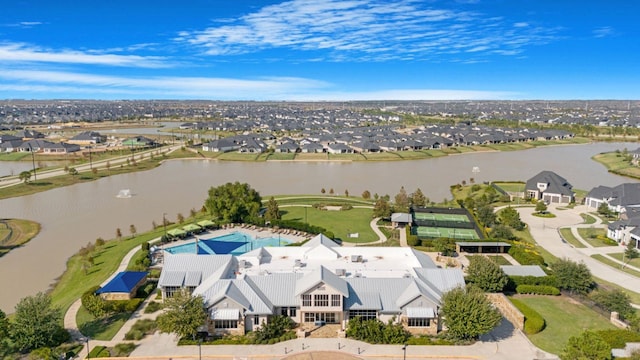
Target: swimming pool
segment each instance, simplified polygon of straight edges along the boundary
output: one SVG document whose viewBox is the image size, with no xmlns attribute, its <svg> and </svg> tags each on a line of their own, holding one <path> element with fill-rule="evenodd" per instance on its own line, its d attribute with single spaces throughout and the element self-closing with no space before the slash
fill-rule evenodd
<svg viewBox="0 0 640 360">
<path fill-rule="evenodd" d="M 255 249 L 267 246 L 277 247 L 284 246 L 293 242 L 292 240 L 286 238 L 269 236 L 267 237 L 254 237 L 250 234 L 237 231 L 232 233 L 211 238 L 198 238 L 197 245 L 197 254 L 225 254 L 240 255 Z M 164 249 L 172 254 L 191 253 L 196 253 L 196 242 L 182 244 Z"/>
</svg>

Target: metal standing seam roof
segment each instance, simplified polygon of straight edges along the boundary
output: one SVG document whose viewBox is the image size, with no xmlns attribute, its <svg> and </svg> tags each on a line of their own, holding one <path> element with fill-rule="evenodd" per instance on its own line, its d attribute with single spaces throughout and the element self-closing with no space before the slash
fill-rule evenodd
<svg viewBox="0 0 640 360">
<path fill-rule="evenodd" d="M 240 317 L 240 313 L 238 309 L 216 309 L 218 308 L 211 310 L 211 319 L 216 320 L 238 320 Z"/>
<path fill-rule="evenodd" d="M 183 286 L 186 275 L 189 272 L 195 271 L 201 273 L 201 277 L 200 281 L 215 281 L 226 276 L 234 256 L 229 255 L 217 255 L 205 256 L 193 254 L 173 254 L 165 253 L 163 268 L 159 281 L 158 286 Z"/>
<path fill-rule="evenodd" d="M 427 307 L 407 307 L 406 310 L 406 314 L 408 318 L 434 318 L 435 316 L 435 312 L 433 308 Z"/>
<path fill-rule="evenodd" d="M 190 287 L 193 286 L 198 286 L 200 283 L 202 279 L 202 273 L 199 271 L 190 271 L 186 273 L 184 280 L 184 286 Z"/>
<path fill-rule="evenodd" d="M 528 276 L 543 277 L 547 275 L 540 266 L 536 265 L 502 265 L 500 267 L 506 275 L 513 276 Z"/>
<path fill-rule="evenodd" d="M 147 276 L 147 272 L 141 272 L 125 271 L 119 273 L 108 283 L 97 291 L 98 294 L 105 293 L 130 293 L 134 289 L 137 284 Z"/>
<path fill-rule="evenodd" d="M 297 281 L 303 277 L 303 273 L 274 273 L 267 276 L 248 276 L 244 278 L 250 285 L 264 295 L 274 306 L 283 307 L 299 306 L 299 299 L 295 293 Z"/>
<path fill-rule="evenodd" d="M 465 287 L 465 282 L 462 271 L 458 269 L 442 269 L 438 268 L 434 269 L 427 269 L 415 268 L 414 270 L 420 279 L 427 284 L 432 286 L 441 293 L 445 293 L 458 287 Z"/>
<path fill-rule="evenodd" d="M 328 247 L 339 247 L 340 245 L 333 241 L 333 240 L 322 234 L 319 234 L 314 237 L 307 242 L 302 245 L 302 247 L 314 247 L 321 244 Z"/>
<path fill-rule="evenodd" d="M 309 290 L 318 284 L 323 283 L 333 288 L 345 297 L 349 297 L 349 292 L 347 284 L 344 279 L 341 278 L 323 266 L 320 266 L 320 269 L 312 271 L 300 279 L 296 283 L 296 296 L 297 296 Z"/>
</svg>

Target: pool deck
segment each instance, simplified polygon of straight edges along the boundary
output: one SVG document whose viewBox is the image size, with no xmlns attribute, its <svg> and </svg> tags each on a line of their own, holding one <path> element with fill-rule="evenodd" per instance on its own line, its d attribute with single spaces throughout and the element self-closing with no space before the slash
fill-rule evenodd
<svg viewBox="0 0 640 360">
<path fill-rule="evenodd" d="M 257 239 L 260 238 L 277 238 L 280 236 L 295 243 L 304 241 L 313 237 L 313 235 L 306 234 L 300 235 L 296 235 L 289 230 L 274 230 L 270 228 L 266 228 L 250 226 L 235 225 L 220 229 L 214 230 L 210 230 L 194 236 L 189 237 L 185 239 L 172 242 L 163 246 L 165 249 L 180 245 L 194 243 L 197 235 L 197 239 L 209 239 L 226 235 L 236 232 L 240 232 L 248 234 Z"/>
</svg>

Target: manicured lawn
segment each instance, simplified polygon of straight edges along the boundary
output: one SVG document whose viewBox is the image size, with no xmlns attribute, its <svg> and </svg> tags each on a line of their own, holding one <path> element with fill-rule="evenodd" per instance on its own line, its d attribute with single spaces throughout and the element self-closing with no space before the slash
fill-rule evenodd
<svg viewBox="0 0 640 360">
<path fill-rule="evenodd" d="M 495 185 L 502 189 L 506 192 L 524 192 L 525 184 L 526 183 L 520 182 L 493 182 Z"/>
<path fill-rule="evenodd" d="M 295 159 L 298 160 L 328 160 L 328 154 L 326 153 L 297 153 Z"/>
<path fill-rule="evenodd" d="M 631 269 L 626 267 L 622 268 L 621 269 L 621 265 L 614 261 L 605 257 L 605 256 L 598 254 L 590 256 L 593 258 L 609 266 L 629 274 L 638 277 L 640 277 L 640 272 Z"/>
<path fill-rule="evenodd" d="M 592 246 L 597 247 L 614 246 L 618 244 L 614 241 L 606 238 L 606 230 L 601 228 L 578 228 L 578 232 L 580 236 Z"/>
<path fill-rule="evenodd" d="M 512 265 L 504 256 L 500 255 L 489 255 L 488 257 L 495 263 L 500 266 L 505 265 Z"/>
<path fill-rule="evenodd" d="M 98 286 L 103 282 L 116 270 L 124 256 L 133 248 L 144 242 L 160 237 L 163 233 L 163 227 L 157 229 L 140 235 L 134 238 L 124 238 L 120 241 L 113 240 L 109 241 L 103 246 L 95 250 L 93 255 L 94 261 L 94 265 L 88 269 L 86 275 L 82 268 L 82 262 L 80 256 L 75 255 L 70 258 L 67 263 L 67 269 L 56 284 L 51 293 L 53 305 L 60 307 L 65 312 L 72 303 L 82 295 L 85 291 L 94 286 Z M 166 228 L 170 230 L 180 225 L 173 225 Z"/>
<path fill-rule="evenodd" d="M 612 329 L 616 329 L 608 320 L 589 308 L 569 298 L 562 296 L 553 297 L 551 296 L 517 296 L 515 297 L 542 315 L 546 322 L 546 327 L 542 332 L 529 336 L 530 340 L 537 346 L 546 351 L 556 354 L 560 353 L 570 337 L 579 335 L 583 331 L 587 329 L 591 330 Z"/>
<path fill-rule="evenodd" d="M 640 258 L 635 258 L 630 261 L 625 257 L 623 253 L 611 253 L 613 254 L 608 254 L 609 256 L 614 258 L 620 261 L 623 261 L 628 264 L 635 267 L 640 268 Z"/>
<path fill-rule="evenodd" d="M 225 153 L 224 153 L 217 157 L 217 159 L 221 160 L 238 161 L 253 161 L 257 160 L 260 155 L 261 154 L 251 153 L 229 152 Z"/>
<path fill-rule="evenodd" d="M 31 155 L 27 152 L 12 152 L 10 153 L 4 153 L 0 154 L 0 161 L 16 161 L 24 159 L 25 157 Z"/>
<path fill-rule="evenodd" d="M 340 238 L 344 241 L 348 242 L 361 243 L 371 242 L 377 240 L 377 237 L 369 225 L 372 218 L 372 210 L 356 208 L 350 210 L 340 211 L 336 211 L 320 210 L 308 207 L 306 210 L 306 218 L 308 223 L 314 225 L 321 226 L 334 233 L 336 237 Z M 289 220 L 305 221 L 305 207 L 283 207 L 279 209 L 284 213 L 282 219 Z M 348 238 L 347 233 L 359 233 L 359 238 Z"/>
<path fill-rule="evenodd" d="M 618 285 L 596 277 L 594 277 L 594 281 L 598 284 L 609 289 L 617 289 L 626 294 L 629 296 L 631 303 L 638 304 L 640 304 L 640 293 L 631 291 Z M 640 311 L 637 311 L 638 315 L 640 315 Z"/>
<path fill-rule="evenodd" d="M 381 152 L 379 153 L 370 153 L 362 154 L 362 156 L 366 158 L 368 160 L 379 161 L 383 161 L 402 160 L 403 158 L 396 152 Z"/>
<path fill-rule="evenodd" d="M 97 319 L 90 314 L 84 307 L 80 307 L 76 317 L 76 322 L 81 333 L 93 340 L 99 340 L 108 341 L 112 339 L 132 314 L 127 312 L 115 314 L 107 318 L 101 319 Z"/>
<path fill-rule="evenodd" d="M 561 230 L 560 228 L 560 233 L 563 239 L 572 245 L 577 248 L 586 248 L 586 246 L 574 236 L 571 229 L 569 228 L 562 228 Z"/>
<path fill-rule="evenodd" d="M 580 215 L 584 220 L 584 224 L 593 224 L 596 222 L 596 218 L 590 215 L 586 214 L 582 213 L 584 214 L 580 214 Z"/>
<path fill-rule="evenodd" d="M 317 203 L 328 204 L 348 204 L 360 206 L 374 206 L 374 201 L 370 200 L 365 200 L 361 198 L 357 197 L 331 196 L 327 196 L 319 195 L 321 196 L 305 195 L 299 196 L 281 195 L 277 195 L 273 197 L 277 201 L 279 206 L 284 205 L 291 205 L 295 204 L 302 205 L 312 205 Z M 263 198 L 263 203 L 269 200 L 270 196 Z"/>
<path fill-rule="evenodd" d="M 620 175 L 627 176 L 635 178 L 640 178 L 640 168 L 631 164 L 630 162 L 626 160 L 622 154 L 617 152 L 610 152 L 596 155 L 592 158 L 596 161 L 599 162 L 605 166 L 609 171 Z"/>
<path fill-rule="evenodd" d="M 277 153 L 275 152 L 268 155 L 267 160 L 293 160 L 295 157 L 295 153 Z"/>
</svg>

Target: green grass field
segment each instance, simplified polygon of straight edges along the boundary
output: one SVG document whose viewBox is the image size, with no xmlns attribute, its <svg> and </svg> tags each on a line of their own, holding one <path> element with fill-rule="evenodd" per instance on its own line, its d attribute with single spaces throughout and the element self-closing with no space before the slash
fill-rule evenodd
<svg viewBox="0 0 640 360">
<path fill-rule="evenodd" d="M 257 161 L 261 154 L 251 153 L 228 152 L 224 153 L 223 153 L 217 157 L 219 160 L 236 161 Z"/>
<path fill-rule="evenodd" d="M 493 182 L 493 184 L 494 184 L 506 192 L 523 192 L 525 187 L 525 183 L 521 182 Z"/>
<path fill-rule="evenodd" d="M 129 312 L 115 314 L 103 319 L 97 319 L 90 314 L 85 308 L 81 306 L 77 314 L 76 319 L 77 324 L 80 331 L 83 335 L 87 336 L 93 340 L 109 341 L 114 337 L 131 315 Z"/>
<path fill-rule="evenodd" d="M 529 338 L 535 345 L 546 351 L 556 354 L 560 353 L 570 337 L 579 335 L 583 331 L 587 329 L 591 330 L 616 329 L 607 319 L 585 306 L 569 298 L 562 296 L 553 297 L 551 296 L 517 296 L 515 297 L 542 315 L 546 322 L 546 328 L 538 334 L 530 335 Z"/>
<path fill-rule="evenodd" d="M 606 238 L 606 230 L 601 228 L 578 228 L 578 232 L 580 236 L 592 246 L 595 247 L 599 247 L 614 246 L 618 244 L 614 241 Z"/>
<path fill-rule="evenodd" d="M 582 223 L 587 224 L 593 224 L 596 222 L 596 218 L 588 214 L 583 214 L 585 213 L 579 215 L 584 219 L 584 222 Z"/>
<path fill-rule="evenodd" d="M 321 226 L 334 233 L 336 237 L 341 238 L 344 242 L 364 243 L 376 241 L 377 237 L 369 225 L 369 223 L 372 218 L 372 210 L 356 208 L 350 210 L 340 211 L 334 211 L 320 210 L 310 207 L 306 207 L 306 222 L 313 225 Z M 294 207 L 280 207 L 280 210 L 283 214 L 282 218 L 286 220 L 295 220 L 305 222 L 305 208 L 296 206 Z M 348 238 L 347 233 L 359 233 L 359 238 Z"/>
<path fill-rule="evenodd" d="M 630 261 L 625 257 L 623 253 L 613 253 L 611 254 L 607 254 L 611 257 L 616 259 L 620 261 L 623 261 L 634 267 L 640 268 L 640 258 L 635 258 Z"/>
<path fill-rule="evenodd" d="M 512 265 L 504 256 L 500 255 L 488 255 L 488 258 L 492 260 L 495 263 L 500 266 L 505 265 Z"/>
<path fill-rule="evenodd" d="M 328 159 L 330 160 L 347 161 L 363 161 L 367 159 L 359 153 L 341 154 L 333 154 L 329 153 L 328 155 Z"/>
<path fill-rule="evenodd" d="M 640 178 L 640 167 L 635 166 L 629 163 L 624 157 L 621 153 L 613 152 L 604 153 L 593 156 L 592 159 L 604 165 L 609 171 L 617 174 L 634 178 Z"/>
<path fill-rule="evenodd" d="M 627 267 L 621 267 L 621 264 L 618 263 L 599 254 L 595 254 L 597 255 L 591 255 L 591 257 L 611 267 L 637 277 L 640 277 L 640 272 L 634 270 Z"/>
<path fill-rule="evenodd" d="M 563 228 L 559 230 L 562 237 L 562 238 L 572 245 L 577 248 L 586 248 L 586 246 L 574 236 L 570 228 Z"/>
</svg>

